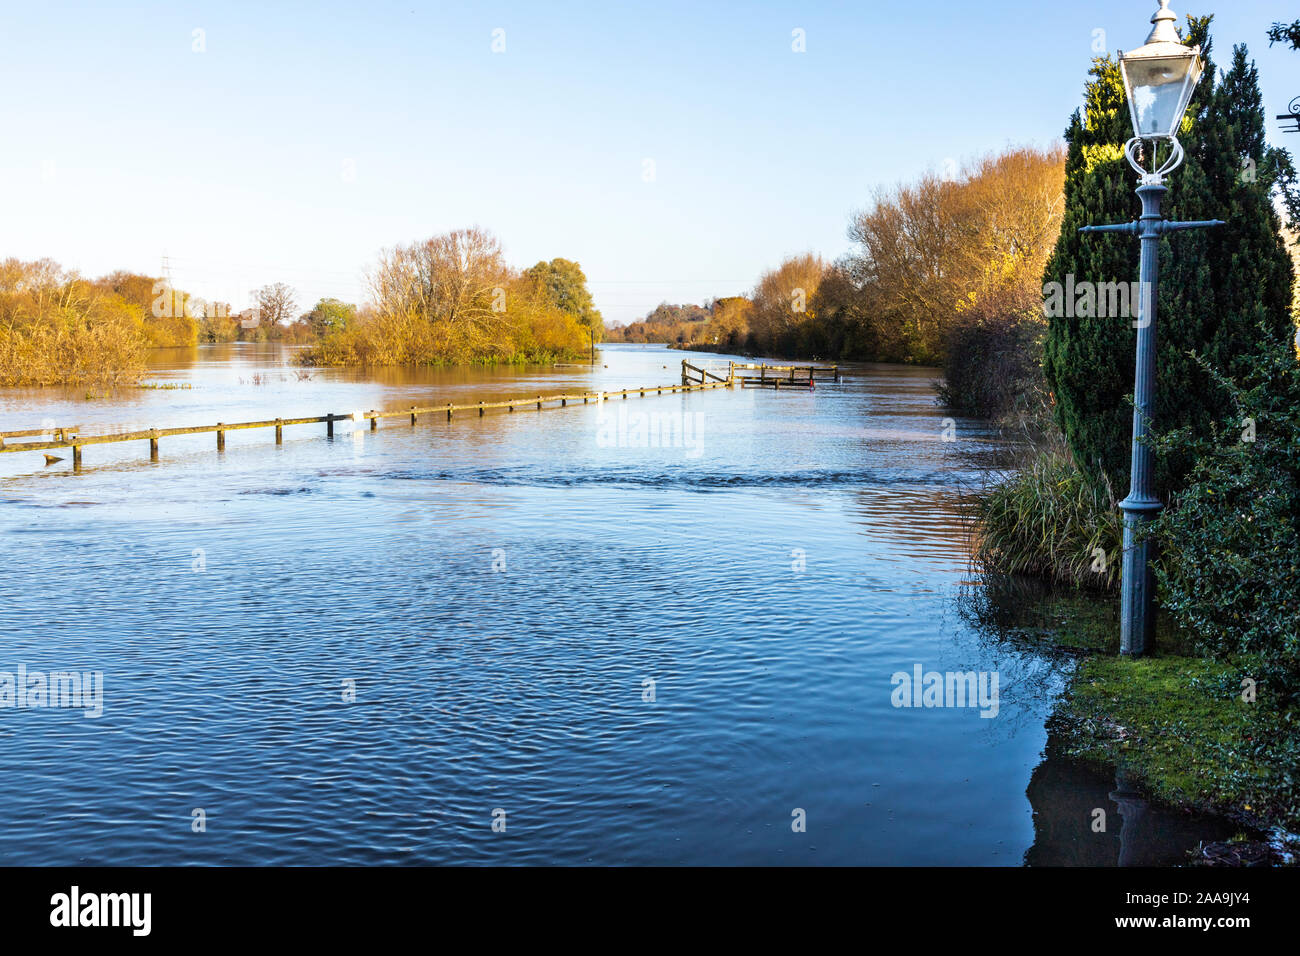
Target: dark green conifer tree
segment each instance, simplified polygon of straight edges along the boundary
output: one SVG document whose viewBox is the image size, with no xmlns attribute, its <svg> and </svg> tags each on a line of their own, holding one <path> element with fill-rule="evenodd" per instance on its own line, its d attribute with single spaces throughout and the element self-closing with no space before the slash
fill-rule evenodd
<svg viewBox="0 0 1300 956">
<path fill-rule="evenodd" d="M 1186 162 L 1168 178 L 1163 212 L 1167 219 L 1226 219 L 1228 226 L 1173 234 L 1161 239 L 1158 314 L 1158 385 L 1154 427 L 1157 432 L 1186 427 L 1206 435 L 1228 401 L 1221 388 L 1189 352 L 1202 356 L 1228 376 L 1242 373 L 1294 332 L 1290 312 L 1292 273 L 1272 197 L 1291 182 L 1289 156 L 1265 143 L 1263 110 L 1255 70 L 1243 46 L 1234 50 L 1232 70 L 1219 78 L 1211 56 L 1210 17 L 1189 17 L 1183 40 L 1201 45 L 1206 69 L 1190 105 L 1179 138 L 1187 153 Z M 1061 236 L 1046 269 L 1045 282 L 1102 284 L 1137 280 L 1139 243 L 1131 235 L 1080 235 L 1079 226 L 1133 220 L 1140 212 L 1135 175 L 1123 156 L 1123 143 L 1133 134 L 1117 60 L 1105 57 L 1095 60 L 1082 111 L 1074 113 L 1067 131 L 1066 209 Z M 1128 490 L 1136 332 L 1131 318 L 1093 315 L 1085 308 L 1050 318 L 1043 365 L 1057 415 L 1079 468 L 1093 481 L 1106 480 L 1119 498 Z M 1161 495 L 1179 486 L 1191 462 L 1172 453 L 1158 460 L 1156 482 Z"/>
</svg>

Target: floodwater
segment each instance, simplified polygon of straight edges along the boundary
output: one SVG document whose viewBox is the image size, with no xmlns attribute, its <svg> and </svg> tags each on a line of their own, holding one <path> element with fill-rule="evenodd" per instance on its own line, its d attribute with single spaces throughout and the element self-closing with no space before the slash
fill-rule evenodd
<svg viewBox="0 0 1300 956">
<path fill-rule="evenodd" d="M 813 390 L 725 390 L 545 409 L 352 425 L 288 427 L 278 448 L 272 430 L 231 431 L 220 454 L 212 434 L 163 439 L 157 463 L 144 443 L 86 446 L 81 472 L 32 452 L 0 455 L 0 671 L 102 673 L 102 696 L 0 708 L 0 863 L 9 864 L 971 864 L 1179 862 L 1198 840 L 1221 838 L 1221 825 L 1149 808 L 1111 779 L 1044 757 L 1047 719 L 1069 663 L 997 638 L 962 607 L 971 585 L 959 503 L 997 465 L 1003 449 L 983 424 L 946 417 L 934 400 L 931 369 L 861 365 Z M 592 367 L 298 375 L 280 346 L 230 345 L 159 354 L 151 381 L 193 386 L 87 397 L 84 391 L 0 390 L 0 431 L 55 424 L 92 432 L 316 415 L 679 382 L 682 353 L 652 347 L 606 346 Z M 974 672 L 986 706 L 895 706 L 915 672 Z M 1096 806 L 1113 815 L 1109 834 L 1090 831 Z"/>
</svg>

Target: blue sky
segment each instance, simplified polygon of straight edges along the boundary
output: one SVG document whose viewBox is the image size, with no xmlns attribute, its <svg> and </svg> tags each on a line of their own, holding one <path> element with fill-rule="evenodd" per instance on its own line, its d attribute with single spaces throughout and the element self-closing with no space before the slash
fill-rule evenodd
<svg viewBox="0 0 1300 956">
<path fill-rule="evenodd" d="M 250 289 L 273 280 L 291 283 L 304 310 L 319 297 L 363 298 L 365 274 L 382 248 L 474 223 L 494 231 L 517 266 L 560 255 L 581 262 L 606 320 L 629 321 L 657 305 L 741 293 L 786 255 L 811 250 L 832 258 L 847 250 L 847 217 L 880 187 L 1011 144 L 1045 144 L 1057 139 L 1078 102 L 1095 44 L 1132 49 L 1144 40 L 1158 0 L 836 3 L 225 3 L 7 4 L 0 17 L 3 148 L 0 152 L 0 257 L 50 257 L 92 276 L 120 267 L 156 274 L 167 254 L 177 286 L 243 306 Z M 1235 0 L 1193 8 L 1174 0 L 1177 14 L 1216 12 L 1216 60 L 1225 65 L 1232 42 L 1247 42 L 1260 68 L 1271 137 L 1296 151 L 1300 135 L 1281 136 L 1272 118 L 1300 93 L 1300 53 L 1267 44 L 1267 26 L 1296 13 L 1285 4 Z M 794 30 L 804 31 L 806 52 L 792 50 Z M 491 49 L 497 29 L 504 30 L 504 52 Z"/>
</svg>

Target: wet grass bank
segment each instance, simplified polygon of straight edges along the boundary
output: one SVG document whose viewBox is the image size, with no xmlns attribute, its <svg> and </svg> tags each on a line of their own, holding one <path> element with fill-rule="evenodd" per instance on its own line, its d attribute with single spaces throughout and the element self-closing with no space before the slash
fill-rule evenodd
<svg viewBox="0 0 1300 956">
<path fill-rule="evenodd" d="M 1288 704 L 1263 676 L 1260 661 L 1246 656 L 1223 662 L 1197 655 L 1190 637 L 1163 626 L 1158 629 L 1155 653 L 1140 659 L 1119 657 L 1117 603 L 1106 594 L 1073 589 L 1043 592 L 1035 602 L 1022 585 L 994 582 L 979 608 L 979 614 L 1013 640 L 1059 656 L 1070 677 L 1049 721 L 1049 732 L 1057 755 L 1109 771 L 1116 769 L 1154 801 L 1171 808 L 1223 817 L 1241 827 L 1241 835 L 1228 843 L 1203 847 L 1193 862 L 1275 864 L 1296 862 L 1296 834 L 1300 829 L 1300 708 Z"/>
</svg>

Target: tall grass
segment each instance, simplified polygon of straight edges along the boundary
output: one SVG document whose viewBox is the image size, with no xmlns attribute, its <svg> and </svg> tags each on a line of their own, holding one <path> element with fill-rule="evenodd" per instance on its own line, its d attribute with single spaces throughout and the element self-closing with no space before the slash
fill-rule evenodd
<svg viewBox="0 0 1300 956">
<path fill-rule="evenodd" d="M 987 573 L 1032 575 L 1077 585 L 1111 588 L 1118 583 L 1122 550 L 1122 520 L 1110 488 L 1101 489 L 1090 484 L 1064 452 L 1053 449 L 1040 452 L 1015 473 L 977 498 L 973 506 L 975 520 L 974 561 Z"/>
</svg>

